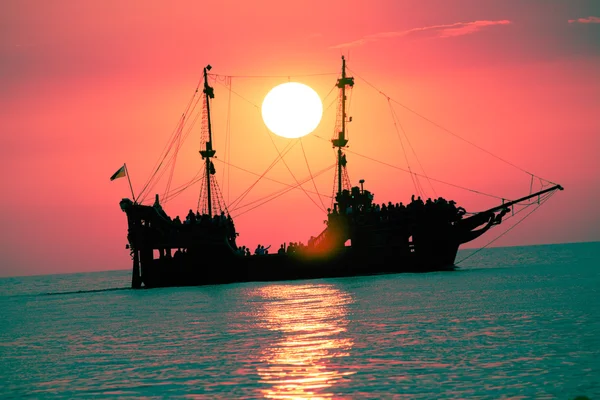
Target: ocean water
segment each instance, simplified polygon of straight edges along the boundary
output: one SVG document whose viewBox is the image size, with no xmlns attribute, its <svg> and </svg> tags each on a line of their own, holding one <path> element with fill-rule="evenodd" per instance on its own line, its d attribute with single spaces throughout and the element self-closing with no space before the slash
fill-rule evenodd
<svg viewBox="0 0 600 400">
<path fill-rule="evenodd" d="M 130 271 L 41 276 L 0 279 L 0 398 L 167 398 L 282 399 L 305 398 L 365 399 L 572 399 L 581 394 L 591 399 L 600 398 L 600 243 L 572 244 L 486 249 L 460 263 L 460 271 L 422 274 L 402 274 L 353 278 L 142 290 L 130 290 Z M 459 252 L 458 261 L 471 253 L 467 250 Z"/>
</svg>

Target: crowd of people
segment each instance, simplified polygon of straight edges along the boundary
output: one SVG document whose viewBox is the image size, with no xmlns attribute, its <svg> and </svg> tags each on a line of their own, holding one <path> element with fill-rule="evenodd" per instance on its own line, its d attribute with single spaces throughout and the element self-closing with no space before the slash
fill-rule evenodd
<svg viewBox="0 0 600 400">
<path fill-rule="evenodd" d="M 239 255 L 247 256 L 256 255 L 265 255 L 269 254 L 268 249 L 272 246 L 270 245 L 265 247 L 263 244 L 258 244 L 253 253 L 250 248 L 244 245 L 238 247 L 236 251 Z M 281 244 L 277 251 L 277 254 L 292 254 L 300 252 L 308 247 L 301 242 L 290 242 L 286 247 L 286 243 Z"/>
<path fill-rule="evenodd" d="M 405 205 L 401 202 L 397 203 L 391 203 L 373 204 L 373 196 L 368 190 L 363 190 L 358 187 L 354 187 L 350 190 L 344 190 L 336 196 L 336 204 L 333 209 L 328 209 L 328 215 L 330 219 L 342 214 L 349 216 L 355 221 L 360 223 L 389 221 L 406 222 L 420 221 L 453 222 L 460 220 L 466 213 L 465 208 L 457 207 L 454 201 L 448 201 L 441 196 L 434 200 L 429 198 L 424 202 L 420 196 L 412 196 L 409 204 Z M 183 221 L 177 216 L 172 220 L 162 209 L 159 203 L 157 194 L 154 207 L 161 215 L 176 224 L 209 227 L 226 227 L 230 243 L 234 244 L 237 236 L 232 218 L 223 211 L 212 216 L 206 214 L 194 213 L 191 208 Z M 289 254 L 300 253 L 307 249 L 315 238 L 311 238 L 308 246 L 300 242 L 290 242 L 286 247 L 286 242 L 280 245 L 277 254 Z M 259 256 L 269 254 L 269 246 L 258 244 L 253 251 L 245 245 L 236 247 L 236 253 L 245 256 Z"/>
<path fill-rule="evenodd" d="M 184 227 L 190 226 L 191 227 L 195 226 L 204 229 L 221 229 L 225 227 L 230 243 L 234 243 L 238 234 L 237 234 L 233 220 L 230 215 L 221 210 L 220 213 L 216 213 L 212 216 L 206 213 L 202 214 L 198 211 L 194 212 L 191 208 L 188 212 L 184 221 L 181 221 L 179 215 L 172 219 L 163 209 L 159 201 L 159 196 L 156 195 L 153 207 L 160 216 L 176 225 L 180 225 Z"/>
<path fill-rule="evenodd" d="M 354 217 L 363 216 L 362 221 L 406 221 L 408 222 L 417 220 L 422 221 L 455 222 L 461 219 L 466 213 L 465 209 L 461 207 L 457 207 L 453 200 L 448 201 L 441 196 L 434 200 L 429 198 L 424 202 L 419 195 L 416 199 L 414 194 L 409 204 L 405 205 L 401 202 L 396 204 L 391 202 L 379 204 L 372 204 L 373 196 L 368 190 L 362 190 L 357 187 L 353 187 L 351 191 L 345 190 L 336 196 L 337 205 L 333 210 L 329 209 L 329 215 L 335 215 L 343 213 Z"/>
</svg>

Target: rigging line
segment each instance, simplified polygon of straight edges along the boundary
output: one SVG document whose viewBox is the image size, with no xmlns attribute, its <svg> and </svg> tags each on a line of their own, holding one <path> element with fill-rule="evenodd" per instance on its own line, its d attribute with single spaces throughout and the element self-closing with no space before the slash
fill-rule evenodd
<svg viewBox="0 0 600 400">
<path fill-rule="evenodd" d="M 392 113 L 393 117 L 397 121 L 412 152 L 428 182 L 432 190 L 434 197 L 438 197 L 434 187 L 416 153 L 416 152 L 409 139 L 407 133 L 402 124 L 398 115 L 391 104 L 388 97 L 388 104 Z"/>
<path fill-rule="evenodd" d="M 276 150 L 279 155 L 279 160 L 281 160 L 288 171 L 296 183 L 299 183 L 295 175 L 287 163 L 284 158 L 284 155 L 281 155 L 281 154 L 275 143 L 271 134 L 270 135 L 267 129 L 265 129 L 265 130 L 267 134 L 270 139 L 273 146 Z M 299 185 L 300 188 L 316 207 L 319 208 L 319 204 L 309 195 L 303 187 L 302 185 Z M 300 143 L 302 147 L 302 143 L 300 139 L 300 138 L 295 142 L 300 142 Z M 323 211 L 327 210 L 325 206 L 322 210 Z"/>
<path fill-rule="evenodd" d="M 456 265 L 468 259 L 479 252 L 488 247 L 488 246 L 502 237 L 522 222 L 534 212 L 540 208 L 543 203 L 542 203 L 535 207 L 527 214 L 520 220 L 516 222 L 513 226 L 510 227 L 505 231 L 482 247 L 478 249 L 474 252 L 454 264 Z M 553 192 L 545 198 L 543 202 L 547 201 L 552 195 L 557 192 Z"/>
<path fill-rule="evenodd" d="M 538 201 L 537 200 L 533 202 L 523 203 L 515 203 L 511 208 L 512 211 L 510 216 L 503 218 L 503 221 L 507 221 L 516 216 L 523 211 L 529 207 L 533 205 L 539 205 Z M 540 197 L 540 201 L 545 201 L 546 199 L 551 193 L 545 193 L 545 194 L 538 196 Z M 485 212 L 485 210 L 483 211 L 472 213 L 473 214 L 477 214 L 481 212 Z"/>
<path fill-rule="evenodd" d="M 197 113 L 196 114 L 190 125 L 188 127 L 187 131 L 184 135 L 180 145 L 179 145 L 177 149 L 173 155 L 168 161 L 165 165 L 165 168 L 163 169 L 153 185 L 151 187 L 155 185 L 158 180 L 160 180 L 166 171 L 166 168 L 172 164 L 174 170 L 174 164 L 176 160 L 176 156 L 179 150 L 190 134 L 192 130 L 200 115 L 201 114 Z M 163 198 L 164 197 L 168 199 L 170 195 L 169 191 L 171 182 L 169 181 L 168 189 L 165 190 Z M 182 189 L 184 190 L 189 187 L 195 182 L 188 184 Z M 170 179 L 171 181 L 172 175 Z"/>
<path fill-rule="evenodd" d="M 262 175 L 248 170 L 244 168 L 231 164 L 229 164 L 226 162 L 219 159 L 216 159 L 216 160 L 233 168 L 235 168 L 250 174 L 257 176 L 261 176 Z M 283 182 L 264 176 L 262 179 L 264 179 L 281 185 L 293 188 L 296 186 Z M 321 175 L 324 172 L 332 168 L 335 165 L 328 167 L 324 170 L 318 172 L 315 176 Z M 326 195 L 308 191 L 311 193 L 319 195 L 325 197 L 331 197 Z"/>
<path fill-rule="evenodd" d="M 282 154 L 278 154 L 278 155 L 264 172 L 259 177 L 256 181 L 252 184 L 236 199 L 232 202 L 231 206 L 234 207 L 234 204 L 241 202 L 250 191 L 257 185 L 259 181 L 265 177 L 266 173 L 272 169 L 276 165 L 278 161 Z M 283 155 L 287 154 L 297 143 L 296 141 L 292 142 L 289 142 L 284 149 Z"/>
<path fill-rule="evenodd" d="M 184 123 L 186 116 L 184 112 L 181 116 L 178 122 L 171 135 L 171 139 L 167 143 L 161 154 L 153 167 L 154 171 L 150 176 L 140 192 L 138 196 L 139 201 L 141 202 L 145 199 L 146 193 L 145 193 L 148 187 L 151 183 L 160 169 L 163 163 L 169 154 L 171 148 L 176 139 L 179 134 Z"/>
<path fill-rule="evenodd" d="M 278 194 L 253 207 L 239 213 L 234 216 L 237 217 L 257 208 L 283 195 L 292 190 L 297 189 L 295 188 L 297 187 L 293 186 L 282 191 Z M 316 174 L 319 175 L 335 167 L 335 165 L 333 165 Z"/>
<path fill-rule="evenodd" d="M 425 191 L 420 179 L 419 178 L 418 176 L 415 176 L 415 181 L 417 185 L 417 193 L 418 193 L 424 198 L 430 198 L 432 197 L 428 196 L 426 191 Z"/>
<path fill-rule="evenodd" d="M 205 178 L 205 176 L 200 176 L 196 175 L 196 177 L 191 181 L 187 184 L 179 187 L 179 188 L 173 190 L 168 194 L 166 200 L 162 203 L 165 204 L 169 202 L 178 196 L 186 190 L 191 186 L 195 184 Z"/>
<path fill-rule="evenodd" d="M 173 198 L 177 195 L 184 191 L 198 182 L 205 177 L 201 175 L 205 169 L 202 165 L 194 176 L 188 182 L 183 184 L 169 192 L 165 197 L 163 204 L 167 203 Z"/>
<path fill-rule="evenodd" d="M 170 173 L 167 179 L 167 183 L 165 187 L 165 194 L 169 191 L 174 173 L 178 154 L 181 147 L 182 142 L 181 135 L 178 135 L 178 139 L 175 148 L 172 159 Z"/>
<path fill-rule="evenodd" d="M 330 90 L 327 94 L 323 99 L 322 102 L 326 102 L 324 101 L 332 94 L 334 90 L 334 89 L 338 86 L 334 84 L 334 86 L 333 84 Z"/>
<path fill-rule="evenodd" d="M 227 160 L 230 160 L 231 148 L 231 96 L 232 80 L 229 76 L 229 86 L 228 97 L 227 114 L 226 129 L 225 152 Z M 222 180 L 227 182 L 226 192 L 227 194 L 227 202 L 229 202 L 230 196 L 230 168 L 225 168 L 222 175 Z M 227 178 L 225 181 L 225 176 Z"/>
<path fill-rule="evenodd" d="M 229 87 L 230 92 L 234 94 L 254 107 L 260 112 L 261 108 L 261 107 L 253 102 L 230 88 Z M 323 111 L 326 112 L 333 104 L 337 103 L 337 98 L 334 98 L 327 108 Z M 324 100 L 329 96 L 334 89 L 335 89 L 336 85 L 333 85 L 333 86 L 329 93 L 325 96 Z M 226 87 L 228 86 L 226 85 L 221 82 L 217 81 L 217 83 L 218 83 Z"/>
<path fill-rule="evenodd" d="M 304 158 L 310 177 L 311 181 L 312 181 L 315 192 L 319 193 L 313 176 L 310 168 L 304 147 L 303 148 L 302 138 L 300 137 L 299 139 L 302 151 Z M 321 203 L 324 212 L 327 208 L 324 203 L 320 194 L 317 196 Z"/>
<path fill-rule="evenodd" d="M 236 92 L 232 90 L 231 85 L 229 87 L 229 93 L 233 93 L 254 107 L 260 112 L 261 107 L 256 104 L 255 103 Z M 278 160 L 277 158 L 269 168 L 268 170 L 263 173 L 262 177 L 275 165 Z M 247 193 L 248 192 L 259 182 L 257 181 L 247 189 Z M 232 205 L 237 202 L 241 201 L 243 198 L 239 198 L 235 200 L 230 204 Z M 326 97 L 330 95 L 333 90 L 336 86 L 337 85 L 333 85 L 330 91 Z M 227 87 L 227 85 L 218 81 L 216 82 Z M 270 138 L 273 144 L 273 138 L 269 135 Z M 275 145 L 275 147 L 278 153 L 280 152 L 279 151 Z M 287 165 L 284 160 L 284 163 L 288 169 Z M 282 158 L 281 154 L 278 155 Z M 293 175 L 290 170 L 291 175 L 292 174 L 293 177 Z M 219 76 L 217 75 L 215 74 L 215 76 Z M 229 76 L 230 78 L 233 76 Z"/>
<path fill-rule="evenodd" d="M 528 207 L 537 205 L 538 207 L 550 197 L 554 192 L 550 193 L 547 193 L 541 196 L 540 195 L 539 203 L 538 201 L 529 203 L 518 203 L 513 206 L 513 212 L 510 215 L 503 219 L 503 221 L 508 221 L 515 217 L 519 214 L 527 209 Z M 515 206 L 519 206 L 522 207 L 515 212 L 514 210 L 518 207 Z"/>
<path fill-rule="evenodd" d="M 531 175 L 530 187 L 530 191 L 529 194 L 533 193 L 532 192 L 534 177 L 535 176 Z"/>
<path fill-rule="evenodd" d="M 547 197 L 547 194 L 543 194 L 545 195 L 540 195 L 538 196 L 538 200 L 531 201 L 528 203 L 517 203 L 514 205 L 519 206 L 520 206 L 525 208 L 532 205 L 540 204 L 545 198 L 546 195 Z"/>
<path fill-rule="evenodd" d="M 317 73 L 309 74 L 287 75 L 270 75 L 272 76 L 266 75 L 235 75 L 213 74 L 207 74 L 210 76 L 219 77 L 224 78 L 222 77 L 241 78 L 268 78 L 287 79 L 301 77 L 323 76 L 332 75 L 337 75 L 337 72 L 330 73 Z"/>
<path fill-rule="evenodd" d="M 297 189 L 301 185 L 307 182 L 309 178 L 303 179 L 303 181 L 296 185 L 286 185 L 287 187 L 281 189 L 245 204 L 237 207 L 233 211 L 237 211 L 241 209 L 246 208 L 256 203 L 262 202 L 260 205 L 275 199 L 280 196 L 292 190 Z M 315 176 L 319 176 L 332 169 L 336 165 L 331 165 L 316 173 Z"/>
<path fill-rule="evenodd" d="M 402 138 L 398 129 L 397 122 L 394 116 L 393 111 L 392 113 L 392 117 L 394 125 L 398 138 L 400 142 L 403 153 L 404 156 L 407 164 L 408 169 L 410 172 L 411 179 L 415 188 L 415 190 L 418 194 L 419 188 L 415 180 L 415 176 L 413 174 L 406 152 L 402 139 Z M 388 97 L 388 105 L 391 110 L 391 105 Z M 424 192 L 422 196 L 425 196 Z"/>
<path fill-rule="evenodd" d="M 167 142 L 167 143 L 160 154 L 164 154 L 161 161 L 161 156 L 159 156 L 153 168 L 154 172 L 150 177 L 147 182 L 142 189 L 138 198 L 141 198 L 150 183 L 153 177 L 157 172 L 159 170 L 160 166 L 166 157 L 175 139 L 175 137 L 185 122 L 186 116 L 195 97 L 197 96 L 202 79 L 201 79 L 198 84 L 193 94 L 188 102 L 180 119 L 173 130 L 171 134 L 171 140 Z"/>
<path fill-rule="evenodd" d="M 167 198 L 163 202 L 164 205 L 181 194 L 189 187 L 200 181 L 204 183 L 205 177 L 205 168 L 200 168 L 193 179 L 187 183 L 170 192 Z M 266 201 L 260 204 L 261 205 L 291 190 L 296 189 L 298 185 L 290 185 L 274 180 L 268 178 L 264 178 L 289 187 L 284 189 L 282 194 L 280 191 L 262 198 L 231 210 L 234 211 L 246 207 L 264 199 L 268 199 Z M 336 165 L 332 165 L 316 173 L 315 176 L 319 176 L 333 168 Z M 204 184 L 201 191 L 197 209 L 199 208 L 200 198 L 202 198 L 205 191 Z M 230 165 L 231 167 L 238 168 L 247 172 L 255 174 L 251 172 L 235 166 L 236 165 Z M 307 183 L 308 179 L 307 177 L 301 184 Z M 279 193 L 281 193 L 277 196 L 273 197 Z"/>
<path fill-rule="evenodd" d="M 190 112 L 193 113 L 196 108 L 199 101 L 200 101 L 200 97 L 198 97 L 191 110 L 188 109 L 185 115 L 183 115 L 178 127 L 168 148 L 164 154 L 163 159 L 147 182 L 143 190 L 142 202 L 148 195 L 150 189 L 152 189 L 165 173 L 166 169 L 173 161 L 173 153 L 167 161 L 167 157 L 171 151 L 175 142 L 180 136 L 185 126 L 190 121 L 186 117 Z M 188 129 L 188 133 L 185 135 L 186 139 L 197 120 L 198 116 L 197 114 L 193 119 Z M 165 168 L 161 170 L 163 163 Z M 159 170 L 161 171 L 159 175 Z"/>
<path fill-rule="evenodd" d="M 460 189 L 468 191 L 493 198 L 499 199 L 503 199 L 503 197 L 498 196 L 479 191 L 477 190 L 454 184 L 441 180 L 433 178 L 429 178 L 434 181 L 440 183 Z M 370 160 L 390 167 L 396 169 L 400 170 L 407 173 L 412 173 L 407 170 L 400 167 L 395 166 L 391 164 L 374 159 L 349 150 L 345 150 L 348 152 L 356 155 Z M 415 172 L 414 175 L 424 177 L 424 176 L 420 174 Z"/>
<path fill-rule="evenodd" d="M 361 77 L 351 70 L 351 72 L 382 95 L 388 98 L 393 102 L 397 104 L 428 122 L 442 130 L 480 150 L 505 163 L 529 175 L 534 175 L 526 170 L 498 156 L 468 140 L 453 132 L 432 120 L 426 117 L 407 106 L 392 98 L 391 98 L 386 94 L 368 81 Z M 557 184 L 553 182 L 545 179 L 544 180 L 554 185 Z M 534 176 L 538 177 L 537 175 Z"/>
<path fill-rule="evenodd" d="M 458 185 L 438 179 L 434 178 L 428 178 L 436 182 L 441 183 L 450 186 L 463 190 L 471 192 L 493 198 L 501 200 L 506 198 L 490 194 L 473 189 Z M 379 160 L 361 154 L 350 150 L 346 149 L 346 153 L 350 153 L 369 160 L 407 173 L 412 173 L 407 170 Z M 314 137 L 318 138 L 322 140 L 328 140 L 318 135 L 311 135 Z M 414 173 L 413 175 L 425 177 L 418 173 Z"/>
<path fill-rule="evenodd" d="M 329 104 L 327 107 L 324 111 L 324 113 L 327 112 L 335 103 L 337 106 L 338 101 L 337 97 L 336 99 L 335 97 Z"/>
<path fill-rule="evenodd" d="M 249 193 L 258 183 L 260 180 L 265 178 L 266 173 L 275 166 L 278 160 L 279 156 L 277 156 L 262 174 L 258 175 L 258 179 L 253 183 L 232 202 L 230 206 L 233 207 L 244 199 Z M 290 151 L 296 143 L 288 142 L 287 148 L 289 146 L 287 150 L 284 148 L 285 153 L 284 154 Z"/>
<path fill-rule="evenodd" d="M 197 121 L 200 116 L 200 113 L 196 113 L 194 117 L 191 121 L 187 126 L 187 130 L 184 134 L 183 138 L 181 140 L 181 133 L 185 126 L 182 126 L 176 138 L 179 138 L 181 143 L 178 145 L 171 155 L 171 157 L 164 163 L 164 167 L 159 174 L 157 170 L 155 174 L 154 174 L 152 182 L 148 189 L 153 188 L 159 180 L 163 177 L 166 172 L 167 168 L 172 165 L 173 169 L 176 161 L 177 155 L 181 147 L 185 142 L 190 134 Z M 165 188 L 164 196 L 168 196 L 168 190 L 170 190 L 170 181 L 166 190 Z M 197 105 L 198 100 L 191 111 L 193 113 Z M 170 152 L 173 147 L 173 142 L 169 150 Z M 144 195 L 147 196 L 148 192 Z"/>
<path fill-rule="evenodd" d="M 196 212 L 199 212 L 201 203 L 203 204 L 204 194 L 204 185 L 202 184 L 201 183 L 200 188 L 198 195 L 198 199 L 196 207 Z M 201 168 L 205 171 L 204 172 L 201 178 L 203 181 L 204 183 L 205 179 L 206 168 Z"/>
<path fill-rule="evenodd" d="M 223 198 L 221 189 L 215 176 L 211 176 L 211 181 L 214 181 L 213 184 L 216 190 L 215 190 L 217 195 L 215 200 L 216 204 L 216 209 L 218 209 L 221 213 L 226 212 L 226 214 L 230 214 L 226 204 L 225 203 Z"/>
<path fill-rule="evenodd" d="M 177 143 L 171 159 L 169 161 L 170 166 L 171 164 L 171 169 L 170 174 L 168 178 L 163 197 L 166 197 L 166 194 L 169 192 L 174 174 L 176 164 L 179 151 L 185 142 L 189 135 L 198 117 L 197 113 L 191 124 L 188 128 L 186 134 L 185 132 L 182 138 L 182 134 L 178 135 L 178 141 Z M 192 113 L 195 108 L 195 105 L 193 110 L 192 108 Z"/>
<path fill-rule="evenodd" d="M 294 174 L 285 160 L 284 157 L 289 151 L 289 149 L 285 154 L 281 154 L 274 141 L 272 135 L 271 136 L 265 128 L 267 134 L 270 139 L 273 146 L 277 152 L 279 157 L 274 162 L 271 166 L 263 175 L 264 176 L 277 162 L 282 161 L 284 165 L 296 183 L 299 184 L 300 189 L 304 192 L 307 197 L 319 208 L 319 205 L 315 201 L 306 191 L 298 181 L 298 180 Z M 294 145 L 300 141 L 296 140 Z M 291 146 L 290 149 L 291 151 Z"/>
<path fill-rule="evenodd" d="M 229 87 L 230 92 L 234 94 L 246 102 L 254 107 L 260 112 L 261 108 L 261 107 L 252 101 L 243 96 L 230 88 Z M 332 89 L 330 91 L 325 97 L 322 101 L 323 103 L 326 99 L 332 92 L 335 89 L 336 85 L 333 85 Z M 337 98 L 334 98 L 332 102 L 324 111 L 324 112 L 328 110 L 331 106 L 333 104 L 337 102 Z M 227 85 L 221 82 L 217 81 L 216 83 L 220 84 L 226 87 L 227 87 Z"/>
<path fill-rule="evenodd" d="M 241 98 L 243 100 L 247 102 L 251 105 L 256 108 L 260 111 L 260 106 L 259 106 L 250 100 L 246 98 L 240 94 L 235 91 L 231 89 L 230 88 L 230 92 Z M 227 87 L 226 85 L 221 82 L 217 81 L 216 83 L 217 83 L 226 87 Z"/>
<path fill-rule="evenodd" d="M 352 87 L 349 87 L 347 90 L 347 97 L 349 97 L 348 102 L 347 111 L 346 109 L 346 114 L 349 114 L 351 109 L 352 104 L 353 94 L 354 92 Z M 348 126 L 346 126 L 346 129 L 348 129 Z M 346 122 L 351 122 L 349 121 L 348 121 Z"/>
</svg>

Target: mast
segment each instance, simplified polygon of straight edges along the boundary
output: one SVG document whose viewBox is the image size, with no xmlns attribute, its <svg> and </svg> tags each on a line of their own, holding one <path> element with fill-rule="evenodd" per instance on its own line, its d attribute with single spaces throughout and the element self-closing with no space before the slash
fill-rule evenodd
<svg viewBox="0 0 600 400">
<path fill-rule="evenodd" d="M 214 172 L 214 166 L 211 159 L 217 151 L 212 149 L 212 134 L 210 112 L 210 99 L 214 99 L 214 90 L 208 83 L 207 72 L 211 70 L 211 65 L 207 65 L 204 69 L 203 73 L 204 75 L 204 87 L 203 92 L 205 95 L 205 101 L 207 122 L 208 136 L 205 145 L 205 149 L 200 151 L 201 156 L 205 160 L 206 170 L 207 201 L 208 215 L 212 218 L 211 176 Z"/>
<path fill-rule="evenodd" d="M 340 114 L 341 122 L 341 129 L 338 133 L 337 138 L 332 139 L 333 146 L 338 148 L 337 153 L 337 177 L 338 183 L 337 194 L 341 196 L 342 190 L 342 171 L 346 164 L 345 157 L 342 151 L 342 147 L 345 147 L 348 141 L 345 136 L 346 120 L 346 86 L 352 87 L 354 84 L 354 77 L 346 77 L 346 61 L 344 56 L 342 56 L 342 76 L 337 81 L 337 87 L 342 90 L 340 94 L 341 116 Z"/>
</svg>

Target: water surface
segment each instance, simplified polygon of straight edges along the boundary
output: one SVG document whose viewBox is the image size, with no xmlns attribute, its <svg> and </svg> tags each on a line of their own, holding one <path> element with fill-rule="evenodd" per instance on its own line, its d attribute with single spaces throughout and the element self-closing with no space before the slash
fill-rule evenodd
<svg viewBox="0 0 600 400">
<path fill-rule="evenodd" d="M 130 271 L 0 279 L 0 353 L 3 365 L 0 371 L 0 398 L 142 398 L 394 398 L 569 399 L 581 394 L 593 398 L 600 397 L 600 313 L 598 305 L 600 282 L 600 243 L 487 249 L 465 260 L 460 271 L 422 274 L 400 274 L 369 277 L 142 290 L 130 290 Z M 462 251 L 457 259 L 467 257 L 470 251 Z"/>
</svg>

